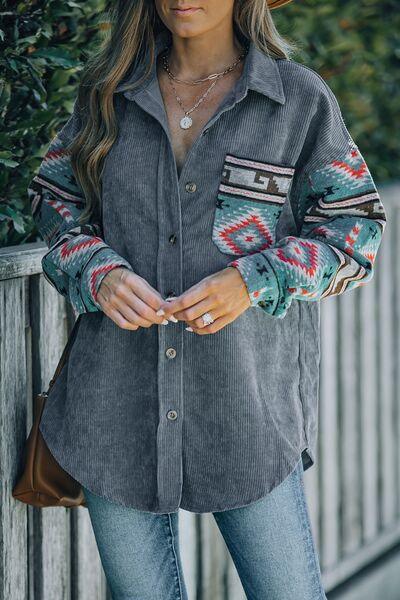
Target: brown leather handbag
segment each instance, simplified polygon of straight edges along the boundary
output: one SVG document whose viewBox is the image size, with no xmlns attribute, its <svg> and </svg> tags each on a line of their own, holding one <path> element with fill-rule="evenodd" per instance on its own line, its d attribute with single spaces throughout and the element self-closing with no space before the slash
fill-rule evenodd
<svg viewBox="0 0 400 600">
<path fill-rule="evenodd" d="M 47 391 L 39 393 L 35 399 L 34 405 L 33 424 L 24 448 L 24 470 L 12 491 L 12 496 L 16 499 L 30 505 L 43 508 L 53 506 L 71 507 L 82 506 L 87 507 L 81 485 L 58 464 L 45 442 L 39 428 L 40 421 L 48 394 L 60 373 L 66 361 L 76 335 L 81 315 L 78 315 Z"/>
</svg>

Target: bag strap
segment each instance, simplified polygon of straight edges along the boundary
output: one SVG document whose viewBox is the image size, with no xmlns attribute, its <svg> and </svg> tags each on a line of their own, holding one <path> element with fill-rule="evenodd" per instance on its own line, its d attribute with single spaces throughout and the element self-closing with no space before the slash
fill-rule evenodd
<svg viewBox="0 0 400 600">
<path fill-rule="evenodd" d="M 45 395 L 47 395 L 51 388 L 54 384 L 62 369 L 65 364 L 69 354 L 71 348 L 76 336 L 78 328 L 79 323 L 81 319 L 81 315 L 80 313 L 75 321 L 59 361 L 53 376 L 50 381 L 48 389 Z"/>
</svg>

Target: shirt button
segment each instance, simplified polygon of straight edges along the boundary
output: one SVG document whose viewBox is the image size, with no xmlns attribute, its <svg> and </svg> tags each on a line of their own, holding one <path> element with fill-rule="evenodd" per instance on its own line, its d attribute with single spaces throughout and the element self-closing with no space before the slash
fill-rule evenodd
<svg viewBox="0 0 400 600">
<path fill-rule="evenodd" d="M 167 414 L 167 418 L 170 420 L 176 420 L 177 418 L 177 412 L 174 410 L 169 410 Z"/>
<path fill-rule="evenodd" d="M 176 242 L 177 238 L 176 234 L 172 234 L 169 238 L 169 242 L 172 244 L 174 244 Z"/>
<path fill-rule="evenodd" d="M 194 193 L 196 191 L 197 187 L 195 183 L 193 182 L 187 182 L 185 186 L 186 191 L 190 193 Z"/>
<path fill-rule="evenodd" d="M 165 353 L 168 358 L 171 359 L 175 357 L 176 355 L 176 350 L 173 348 L 171 347 L 167 349 Z"/>
</svg>

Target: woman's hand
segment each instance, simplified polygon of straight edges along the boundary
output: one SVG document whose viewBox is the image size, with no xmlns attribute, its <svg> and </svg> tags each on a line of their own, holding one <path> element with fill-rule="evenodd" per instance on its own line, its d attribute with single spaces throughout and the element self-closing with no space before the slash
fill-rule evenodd
<svg viewBox="0 0 400 600">
<path fill-rule="evenodd" d="M 136 330 L 140 327 L 149 327 L 154 324 L 169 324 L 164 316 L 158 316 L 156 312 L 164 302 L 162 296 L 143 278 L 124 267 L 117 267 L 108 272 L 100 284 L 97 299 L 104 313 L 120 327 L 124 329 Z"/>
<path fill-rule="evenodd" d="M 199 334 L 215 333 L 226 325 L 234 320 L 251 305 L 246 286 L 240 273 L 236 267 L 229 266 L 220 271 L 205 278 L 187 290 L 179 296 L 169 301 L 164 301 L 162 305 L 166 319 L 173 315 L 179 320 L 186 321 L 193 331 Z M 214 320 L 212 324 L 204 325 L 201 315 L 209 311 Z"/>
</svg>

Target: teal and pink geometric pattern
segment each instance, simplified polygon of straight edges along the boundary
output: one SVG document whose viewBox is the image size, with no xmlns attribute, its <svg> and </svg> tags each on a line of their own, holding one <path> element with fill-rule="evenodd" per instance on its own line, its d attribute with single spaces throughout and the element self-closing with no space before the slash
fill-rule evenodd
<svg viewBox="0 0 400 600">
<path fill-rule="evenodd" d="M 386 214 L 370 172 L 357 146 L 349 138 L 349 146 L 341 155 L 309 173 L 302 174 L 296 200 L 302 225 L 299 236 L 285 236 L 274 246 L 259 252 L 253 252 L 235 259 L 227 264 L 239 269 L 248 290 L 252 306 L 259 306 L 269 314 L 280 318 L 284 317 L 293 299 L 302 300 L 319 300 L 325 297 L 339 294 L 368 282 L 373 277 L 373 267 L 386 223 Z"/>
<path fill-rule="evenodd" d="M 101 307 L 97 300 L 97 293 L 103 278 L 112 269 L 121 265 L 132 270 L 131 265 L 104 242 L 100 225 L 94 222 L 81 225 L 79 218 L 85 206 L 83 192 L 74 175 L 68 151 L 62 140 L 56 135 L 51 142 L 37 174 L 33 177 L 28 187 L 28 195 L 31 205 L 31 211 L 38 229 L 49 249 L 42 259 L 43 274 L 50 284 L 71 303 L 77 314 L 100 311 Z"/>
<path fill-rule="evenodd" d="M 225 158 L 222 177 L 220 183 L 216 202 L 212 232 L 212 240 L 221 251 L 228 254 L 241 255 L 266 249 L 272 247 L 275 243 L 276 224 L 283 207 L 294 172 L 293 168 L 279 165 L 246 159 L 227 154 Z"/>
</svg>

